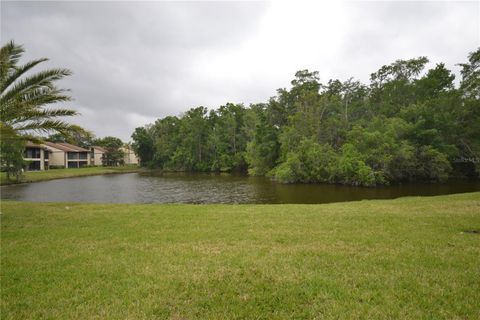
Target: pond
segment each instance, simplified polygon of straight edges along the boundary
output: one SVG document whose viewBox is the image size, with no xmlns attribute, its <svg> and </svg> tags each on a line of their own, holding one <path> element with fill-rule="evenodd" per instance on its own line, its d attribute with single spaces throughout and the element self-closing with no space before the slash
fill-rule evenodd
<svg viewBox="0 0 480 320">
<path fill-rule="evenodd" d="M 283 203 L 303 203 L 307 204 L 324 203 L 370 199 L 388 199 L 406 196 L 425 196 L 480 191 L 480 181 L 455 180 L 440 184 L 416 183 L 409 183 L 398 185 L 373 188 L 356 187 L 326 184 L 282 184 L 273 182 L 266 178 L 224 174 L 141 173 L 129 173 L 61 179 L 34 183 L 5 186 L 1 187 L 1 199 L 7 199 L 25 201 L 54 202 L 54 201 L 71 202 L 128 203 L 251 203 L 260 204 Z"/>
</svg>

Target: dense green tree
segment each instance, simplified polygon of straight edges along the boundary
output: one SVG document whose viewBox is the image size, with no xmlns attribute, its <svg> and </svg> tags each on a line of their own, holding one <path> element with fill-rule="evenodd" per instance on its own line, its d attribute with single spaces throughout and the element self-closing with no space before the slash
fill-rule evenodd
<svg viewBox="0 0 480 320">
<path fill-rule="evenodd" d="M 245 154 L 247 139 L 246 133 L 243 129 L 245 122 L 246 111 L 243 105 L 238 105 L 230 103 L 219 108 L 214 112 L 210 114 L 210 121 L 213 122 L 209 140 L 213 156 L 213 161 L 211 169 L 217 171 L 244 171 L 247 166 L 245 159 Z"/>
<path fill-rule="evenodd" d="M 478 50 L 469 55 L 469 61 L 462 66 L 460 87 L 455 86 L 455 76 L 441 63 L 428 70 L 424 70 L 428 62 L 426 57 L 398 61 L 382 67 L 371 75 L 371 81 L 368 86 L 351 78 L 346 81 L 330 80 L 324 86 L 320 81 L 318 72 L 303 70 L 297 72 L 290 88 L 282 88 L 265 103 L 255 104 L 247 108 L 240 104 L 227 104 L 209 112 L 204 107 L 194 108 L 179 117 L 169 117 L 159 120 L 151 127 L 137 128 L 134 139 L 136 144 L 146 141 L 145 148 L 153 152 L 153 163 L 158 167 L 169 170 L 216 171 L 246 170 L 253 175 L 267 175 L 280 182 L 333 183 L 368 186 L 405 181 L 442 181 L 453 176 L 479 177 L 480 127 L 479 82 L 480 54 Z"/>
<path fill-rule="evenodd" d="M 361 153 L 350 143 L 345 143 L 342 148 L 338 161 L 334 168 L 335 176 L 335 181 L 343 184 L 369 186 L 373 186 L 382 181 L 377 181 L 376 177 L 376 173 L 371 167 L 366 164 L 366 155 Z"/>
<path fill-rule="evenodd" d="M 154 147 L 155 147 L 154 162 L 159 168 L 174 168 L 171 159 L 176 150 L 179 145 L 181 138 L 179 134 L 180 130 L 180 120 L 176 117 L 168 117 L 156 121 L 154 126 L 153 126 L 149 135 L 153 139 Z"/>
<path fill-rule="evenodd" d="M 326 144 L 322 145 L 315 142 L 310 139 L 306 138 L 300 142 L 299 146 L 295 152 L 289 152 L 286 157 L 286 160 L 279 165 L 272 173 L 275 180 L 289 183 L 293 182 L 312 183 L 324 182 L 327 183 L 335 182 L 335 167 L 338 160 L 338 156 L 330 145 Z"/>
<path fill-rule="evenodd" d="M 472 52 L 468 55 L 468 62 L 466 63 L 459 64 L 462 68 L 461 72 L 462 78 L 461 89 L 465 97 L 479 101 L 480 97 L 480 47 L 476 51 Z"/>
<path fill-rule="evenodd" d="M 132 135 L 133 142 L 132 146 L 135 153 L 139 159 L 140 166 L 153 166 L 153 159 L 155 155 L 155 151 L 153 135 L 151 134 L 152 126 L 148 126 L 144 127 L 137 127 Z"/>
<path fill-rule="evenodd" d="M 178 136 L 182 138 L 178 140 L 178 144 L 175 151 L 171 157 L 170 163 L 172 168 L 176 170 L 197 171 L 207 171 L 212 167 L 209 163 L 210 154 L 208 152 L 208 148 L 207 143 L 211 128 L 209 125 L 207 114 L 208 110 L 204 107 L 196 107 L 198 108 L 193 108 L 184 113 L 179 124 Z"/>
<path fill-rule="evenodd" d="M 480 47 L 477 50 L 469 54 L 467 63 L 459 64 L 462 68 L 461 73 L 462 78 L 460 88 L 461 93 L 464 98 L 462 102 L 462 113 L 459 120 L 456 124 L 461 129 L 458 138 L 460 145 L 460 157 L 459 162 L 464 165 L 471 168 L 475 168 L 477 173 L 480 174 L 480 86 Z"/>
<path fill-rule="evenodd" d="M 278 139 L 279 131 L 279 127 L 270 123 L 268 116 L 269 113 L 260 108 L 257 109 L 258 121 L 251 141 L 247 143 L 246 150 L 246 159 L 249 165 L 249 169 L 248 172 L 253 175 L 265 175 L 272 169 L 275 167 L 277 160 L 279 156 L 280 146 Z"/>
<path fill-rule="evenodd" d="M 6 174 L 7 180 L 11 180 L 14 177 L 16 181 L 20 181 L 21 177 L 22 170 L 26 162 L 23 159 L 25 147 L 25 143 L 23 139 L 14 139 L 10 138 L 9 140 L 0 140 L 0 162 L 2 165 L 2 169 Z"/>
<path fill-rule="evenodd" d="M 370 100 L 375 114 L 382 114 L 389 117 L 394 116 L 405 106 L 415 101 L 415 91 L 414 84 L 423 70 L 425 66 L 429 61 L 426 57 L 419 57 L 419 58 L 407 60 L 398 60 L 391 64 L 383 66 L 376 72 L 371 74 L 371 78 L 370 90 L 371 88 Z"/>
</svg>

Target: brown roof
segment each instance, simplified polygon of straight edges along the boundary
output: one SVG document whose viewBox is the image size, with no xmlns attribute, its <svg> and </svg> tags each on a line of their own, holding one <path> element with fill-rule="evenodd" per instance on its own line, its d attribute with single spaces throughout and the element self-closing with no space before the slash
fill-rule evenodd
<svg viewBox="0 0 480 320">
<path fill-rule="evenodd" d="M 106 152 L 108 151 L 104 148 L 100 146 L 93 146 L 91 147 L 105 153 Z"/>
<path fill-rule="evenodd" d="M 30 141 L 27 141 L 26 143 L 26 147 L 41 147 L 41 145 L 34 143 Z"/>
<path fill-rule="evenodd" d="M 74 150 L 74 151 L 83 152 L 88 152 L 89 150 L 84 148 L 67 143 L 58 143 L 68 148 L 70 148 Z"/>
<path fill-rule="evenodd" d="M 26 147 L 30 147 L 41 148 L 46 149 L 45 145 L 41 144 L 37 144 L 30 141 L 27 141 L 25 145 Z"/>
<path fill-rule="evenodd" d="M 60 143 L 46 142 L 45 144 L 48 146 L 67 152 L 88 152 L 89 150 L 83 148 L 67 143 Z"/>
</svg>

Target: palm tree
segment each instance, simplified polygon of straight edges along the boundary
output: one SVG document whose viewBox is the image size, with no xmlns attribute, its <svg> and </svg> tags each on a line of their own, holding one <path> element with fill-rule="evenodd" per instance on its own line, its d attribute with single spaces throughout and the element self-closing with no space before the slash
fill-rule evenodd
<svg viewBox="0 0 480 320">
<path fill-rule="evenodd" d="M 13 136 L 27 136 L 34 132 L 52 132 L 66 133 L 71 130 L 71 125 L 57 117 L 72 116 L 78 114 L 74 110 L 44 107 L 60 102 L 70 101 L 71 97 L 65 94 L 67 90 L 56 88 L 54 82 L 70 75 L 71 71 L 67 69 L 49 69 L 22 78 L 26 73 L 39 64 L 49 59 L 44 58 L 31 61 L 19 66 L 18 62 L 24 50 L 22 46 L 11 41 L 0 48 L 0 118 L 2 138 L 9 138 Z"/>
<path fill-rule="evenodd" d="M 68 69 L 50 69 L 27 75 L 34 67 L 48 59 L 44 58 L 31 61 L 19 66 L 19 61 L 24 51 L 23 46 L 10 41 L 0 48 L 0 127 L 2 160 L 12 158 L 6 154 L 13 144 L 21 144 L 28 140 L 39 140 L 32 137 L 36 133 L 55 133 L 66 134 L 74 128 L 60 117 L 77 115 L 75 110 L 48 107 L 60 102 L 70 101 L 71 97 L 66 94 L 68 90 L 56 88 L 54 82 L 72 74 Z M 11 164 L 1 163 L 9 168 Z"/>
</svg>

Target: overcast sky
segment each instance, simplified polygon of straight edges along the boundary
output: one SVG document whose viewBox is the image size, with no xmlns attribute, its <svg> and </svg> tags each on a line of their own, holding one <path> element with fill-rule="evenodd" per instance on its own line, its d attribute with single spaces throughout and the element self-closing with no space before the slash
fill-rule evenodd
<svg viewBox="0 0 480 320">
<path fill-rule="evenodd" d="M 202 105 L 212 109 L 228 102 L 260 103 L 274 95 L 277 88 L 288 87 L 296 71 L 305 68 L 319 71 L 322 82 L 326 82 L 331 78 L 347 79 L 352 76 L 365 82 L 369 80 L 369 75 L 383 65 L 398 60 L 428 55 L 432 63 L 445 62 L 448 68 L 458 73 L 457 63 L 466 61 L 467 54 L 480 46 L 480 1 L 466 2 L 298 2 L 59 2 L 7 2 L 1 1 L 1 45 L 12 39 L 26 48 L 25 60 L 43 57 L 51 59 L 43 67 L 67 67 L 75 74 L 61 82 L 61 86 L 72 90 L 73 101 L 68 105 L 80 112 L 81 116 L 72 121 L 92 131 L 99 137 L 114 135 L 128 142 L 135 127 L 141 126 L 168 115 L 178 115 L 189 108 Z"/>
</svg>

